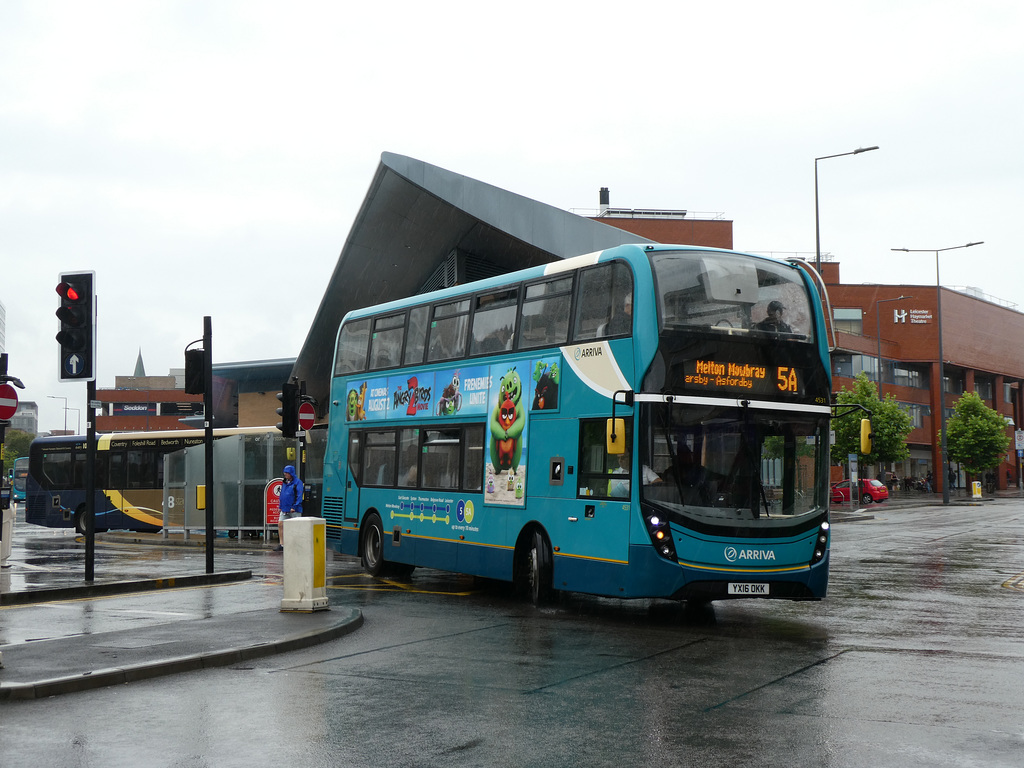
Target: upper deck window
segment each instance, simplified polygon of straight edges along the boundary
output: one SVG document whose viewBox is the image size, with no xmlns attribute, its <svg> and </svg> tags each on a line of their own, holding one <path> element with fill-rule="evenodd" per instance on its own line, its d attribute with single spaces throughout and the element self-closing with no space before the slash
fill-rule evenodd
<svg viewBox="0 0 1024 768">
<path fill-rule="evenodd" d="M 371 340 L 370 366 L 371 370 L 396 366 L 400 363 L 405 331 L 405 312 L 376 318 L 374 322 L 374 328 Z"/>
<path fill-rule="evenodd" d="M 429 331 L 428 354 L 428 361 L 448 360 L 461 357 L 465 354 L 470 300 L 466 299 L 436 305 Z"/>
<path fill-rule="evenodd" d="M 518 347 L 522 349 L 565 344 L 567 340 L 571 305 L 571 294 L 573 281 L 571 277 L 562 277 L 556 279 L 530 285 L 526 289 L 522 311 L 518 340 Z"/>
<path fill-rule="evenodd" d="M 362 371 L 366 369 L 367 354 L 370 332 L 370 319 L 366 318 L 344 324 L 339 334 L 334 375 L 338 376 Z"/>
<path fill-rule="evenodd" d="M 735 254 L 687 251 L 655 251 L 650 256 L 656 279 L 656 292 L 663 330 L 697 330 L 779 337 L 797 340 L 813 341 L 813 315 L 808 292 L 797 269 L 784 264 Z"/>
<path fill-rule="evenodd" d="M 418 364 L 423 362 L 426 344 L 426 338 L 430 307 L 426 305 L 411 308 L 409 313 L 408 334 L 406 342 L 404 361 L 406 365 Z"/>
<path fill-rule="evenodd" d="M 518 302 L 518 289 L 509 289 L 476 297 L 476 309 L 473 320 L 471 354 L 484 354 L 511 350 Z"/>
<path fill-rule="evenodd" d="M 577 341 L 632 334 L 632 310 L 633 284 L 631 271 L 624 262 L 614 261 L 583 271 L 580 276 L 580 290 L 576 316 L 575 337 Z"/>
</svg>

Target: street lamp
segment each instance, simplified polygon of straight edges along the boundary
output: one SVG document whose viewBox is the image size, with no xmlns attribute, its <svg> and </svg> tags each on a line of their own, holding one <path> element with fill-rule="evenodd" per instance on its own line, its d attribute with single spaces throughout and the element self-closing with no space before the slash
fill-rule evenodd
<svg viewBox="0 0 1024 768">
<path fill-rule="evenodd" d="M 76 408 L 69 408 L 66 410 L 75 410 L 77 419 L 76 435 L 81 434 L 80 425 L 80 416 L 81 410 Z"/>
<path fill-rule="evenodd" d="M 820 227 L 819 220 L 818 187 L 818 161 L 831 158 L 858 154 L 879 149 L 878 145 L 865 148 L 859 148 L 853 151 L 836 154 L 815 158 L 815 214 L 816 236 L 816 254 L 815 267 L 820 275 L 821 269 Z"/>
<path fill-rule="evenodd" d="M 67 404 L 68 400 L 66 397 L 58 396 L 47 396 L 48 398 L 53 399 L 60 399 L 64 401 L 64 432 L 67 433 L 67 414 L 68 408 Z"/>
<path fill-rule="evenodd" d="M 878 392 L 879 400 L 882 400 L 883 380 L 882 369 L 881 346 L 881 334 L 879 305 L 882 303 L 907 299 L 913 299 L 911 296 L 900 295 L 899 297 L 877 300 L 876 303 L 876 325 L 877 347 L 878 385 Z"/>
<path fill-rule="evenodd" d="M 950 501 L 948 474 L 947 435 L 944 402 L 945 404 L 944 374 L 941 291 L 939 264 L 939 252 L 970 247 L 983 244 L 983 240 L 958 246 L 936 249 L 920 249 L 894 248 L 890 250 L 910 253 L 915 252 L 935 253 L 936 266 L 937 303 L 936 307 L 937 317 L 938 349 L 939 405 L 940 437 L 940 452 L 941 468 L 944 475 L 941 479 L 943 490 L 943 504 L 948 505 Z"/>
</svg>

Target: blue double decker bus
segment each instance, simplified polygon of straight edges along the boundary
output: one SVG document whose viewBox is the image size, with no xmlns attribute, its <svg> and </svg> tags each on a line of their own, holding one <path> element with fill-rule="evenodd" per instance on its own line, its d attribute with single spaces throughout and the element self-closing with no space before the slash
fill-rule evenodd
<svg viewBox="0 0 1024 768">
<path fill-rule="evenodd" d="M 15 459 L 12 474 L 12 493 L 11 498 L 12 502 L 24 502 L 26 497 L 26 481 L 28 473 L 28 469 L 29 457 L 20 457 Z"/>
<path fill-rule="evenodd" d="M 348 313 L 338 329 L 321 502 L 329 546 L 360 558 L 370 574 L 424 566 L 514 582 L 535 603 L 561 590 L 617 597 L 659 597 L 701 602 L 740 597 L 819 599 L 826 594 L 829 555 L 828 470 L 831 377 L 822 306 L 809 267 L 753 255 L 684 246 L 641 245 L 620 247 Z"/>
</svg>

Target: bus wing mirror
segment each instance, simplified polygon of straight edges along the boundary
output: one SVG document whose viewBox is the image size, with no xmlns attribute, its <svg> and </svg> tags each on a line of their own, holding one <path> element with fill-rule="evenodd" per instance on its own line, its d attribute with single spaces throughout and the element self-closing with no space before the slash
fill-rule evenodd
<svg viewBox="0 0 1024 768">
<path fill-rule="evenodd" d="M 860 454 L 867 455 L 872 452 L 872 440 L 873 436 L 871 423 L 870 419 L 862 419 L 860 425 Z"/>
<path fill-rule="evenodd" d="M 624 453 L 626 449 L 625 421 L 621 418 L 609 418 L 606 422 L 606 452 L 611 455 L 620 455 Z"/>
</svg>

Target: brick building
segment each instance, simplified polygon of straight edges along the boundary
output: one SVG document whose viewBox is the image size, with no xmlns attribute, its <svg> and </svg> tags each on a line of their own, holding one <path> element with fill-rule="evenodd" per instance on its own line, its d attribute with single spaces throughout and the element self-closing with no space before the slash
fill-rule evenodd
<svg viewBox="0 0 1024 768">
<path fill-rule="evenodd" d="M 195 416 L 201 416 L 203 412 L 203 396 L 184 393 L 183 374 L 179 377 L 174 375 L 162 376 L 116 376 L 114 389 L 97 389 L 96 396 L 102 407 L 96 417 L 97 432 L 148 431 L 184 429 L 190 428 L 179 419 Z"/>
<path fill-rule="evenodd" d="M 724 218 L 724 214 L 696 213 L 684 210 L 640 209 L 612 208 L 610 204 L 610 190 L 602 187 L 599 194 L 600 207 L 596 215 L 588 217 L 600 222 L 634 234 L 644 239 L 667 244 L 685 244 L 727 249 L 733 249 L 733 222 Z"/>
<path fill-rule="evenodd" d="M 882 395 L 890 394 L 910 411 L 915 429 L 907 437 L 911 459 L 894 469 L 900 477 L 922 477 L 932 471 L 938 491 L 947 478 L 936 469 L 941 466 L 938 415 L 943 407 L 948 420 L 957 399 L 965 392 L 977 392 L 985 404 L 1005 417 L 1009 434 L 1024 421 L 1024 361 L 1011 341 L 1024 335 L 1024 316 L 1015 306 L 983 294 L 979 290 L 942 288 L 941 302 L 945 385 L 941 394 L 938 379 L 938 296 L 935 284 L 909 285 L 841 284 L 839 262 L 822 263 L 822 275 L 828 289 L 836 333 L 837 348 L 832 357 L 834 391 L 852 387 L 852 380 L 861 370 L 880 385 Z M 996 474 L 999 489 L 1018 483 L 1018 463 L 1012 446 Z M 965 479 L 959 475 L 958 487 Z"/>
</svg>

